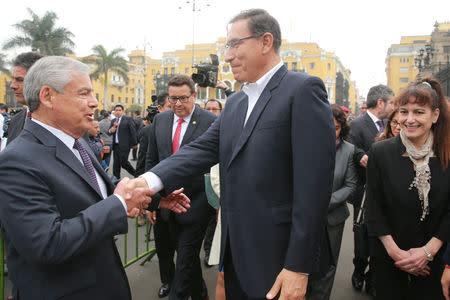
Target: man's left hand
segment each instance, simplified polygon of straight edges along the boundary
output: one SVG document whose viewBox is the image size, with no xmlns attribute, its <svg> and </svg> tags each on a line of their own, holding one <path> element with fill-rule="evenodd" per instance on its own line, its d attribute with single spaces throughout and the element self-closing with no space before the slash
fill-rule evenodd
<svg viewBox="0 0 450 300">
<path fill-rule="evenodd" d="M 133 151 L 134 150 L 137 150 L 138 146 L 139 145 L 136 145 L 132 146 Z"/>
<path fill-rule="evenodd" d="M 279 300 L 301 300 L 305 299 L 306 290 L 308 281 L 308 275 L 300 274 L 296 272 L 290 271 L 284 268 L 277 277 L 275 282 L 273 286 L 266 296 L 267 299 L 274 299 L 281 289 Z"/>
</svg>

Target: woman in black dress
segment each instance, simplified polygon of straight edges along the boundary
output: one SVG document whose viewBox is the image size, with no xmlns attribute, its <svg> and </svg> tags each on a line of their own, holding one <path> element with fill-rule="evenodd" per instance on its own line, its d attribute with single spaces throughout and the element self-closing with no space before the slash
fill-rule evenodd
<svg viewBox="0 0 450 300">
<path fill-rule="evenodd" d="M 392 299 L 444 299 L 440 284 L 440 280 L 444 266 L 442 255 L 445 249 L 444 244 L 450 240 L 450 171 L 448 167 L 450 158 L 450 146 L 449 113 L 441 85 L 435 79 L 427 78 L 411 84 L 399 94 L 396 100 L 399 110 L 399 121 L 401 125 L 401 133 L 396 137 L 375 143 L 370 151 L 367 172 L 367 222 L 369 234 L 372 238 L 371 255 L 374 260 L 377 299 L 387 300 Z"/>
</svg>

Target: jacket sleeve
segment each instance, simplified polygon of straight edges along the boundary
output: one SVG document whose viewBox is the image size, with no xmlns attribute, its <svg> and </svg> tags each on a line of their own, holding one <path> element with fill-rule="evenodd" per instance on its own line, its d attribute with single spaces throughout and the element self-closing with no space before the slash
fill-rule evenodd
<svg viewBox="0 0 450 300">
<path fill-rule="evenodd" d="M 366 194 L 366 205 L 365 215 L 367 220 L 368 232 L 369 236 L 377 237 L 391 234 L 391 230 L 387 218 L 386 209 L 386 198 L 384 194 L 380 165 L 379 164 L 380 155 L 377 151 L 377 149 L 372 148 L 369 153 L 369 157 L 367 169 Z"/>
<path fill-rule="evenodd" d="M 130 122 L 128 123 L 130 138 L 130 146 L 134 146 L 137 145 L 138 141 L 137 140 L 137 136 L 136 127 L 134 123 L 133 119 L 130 118 Z"/>
<path fill-rule="evenodd" d="M 338 189 L 333 192 L 331 198 L 329 206 L 329 210 L 331 210 L 337 206 L 344 202 L 349 201 L 354 192 L 356 188 L 357 182 L 357 177 L 354 163 L 353 159 L 354 147 L 352 144 L 352 150 L 349 156 L 347 163 L 347 167 L 345 173 L 345 178 L 342 186 Z"/>
<path fill-rule="evenodd" d="M 314 273 L 320 254 L 320 248 L 324 238 L 327 212 L 332 190 L 333 174 L 335 163 L 335 132 L 331 110 L 327 98 L 327 94 L 322 80 L 316 77 L 310 77 L 297 87 L 293 96 L 291 111 L 291 127 L 293 190 L 291 225 L 289 243 L 286 254 L 284 267 L 289 270 L 302 273 Z"/>
</svg>

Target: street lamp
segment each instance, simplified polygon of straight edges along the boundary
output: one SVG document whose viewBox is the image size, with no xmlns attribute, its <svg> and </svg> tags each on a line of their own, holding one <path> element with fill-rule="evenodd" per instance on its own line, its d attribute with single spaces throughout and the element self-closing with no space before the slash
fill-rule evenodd
<svg viewBox="0 0 450 300">
<path fill-rule="evenodd" d="M 414 59 L 415 65 L 419 70 L 419 73 L 427 69 L 431 69 L 431 65 L 430 63 L 432 56 L 433 58 L 434 50 L 430 44 L 426 44 L 424 48 L 420 48 L 418 56 Z"/>
<path fill-rule="evenodd" d="M 195 52 L 194 48 L 195 42 L 195 13 L 196 11 L 200 12 L 201 10 L 201 8 L 197 5 L 196 7 L 196 1 L 198 2 L 198 0 L 188 0 L 186 2 L 186 4 L 190 4 L 192 3 L 192 44 L 192 65 L 196 64 L 195 63 L 195 57 L 194 52 Z M 204 4 L 208 7 L 211 5 L 208 3 Z M 179 9 L 182 9 L 181 5 L 180 7 L 179 5 Z"/>
</svg>

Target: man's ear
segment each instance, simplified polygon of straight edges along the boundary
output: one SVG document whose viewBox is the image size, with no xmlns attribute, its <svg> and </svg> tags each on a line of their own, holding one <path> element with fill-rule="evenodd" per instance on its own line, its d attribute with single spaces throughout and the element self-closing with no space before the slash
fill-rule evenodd
<svg viewBox="0 0 450 300">
<path fill-rule="evenodd" d="M 55 92 L 50 86 L 43 86 L 41 89 L 39 94 L 40 104 L 44 106 L 44 107 L 51 108 L 53 107 L 54 96 Z"/>
<path fill-rule="evenodd" d="M 262 38 L 263 48 L 263 52 L 264 54 L 268 53 L 272 48 L 273 50 L 273 45 L 274 39 L 273 35 L 271 33 L 267 32 L 268 33 L 263 34 L 261 38 Z"/>
</svg>

